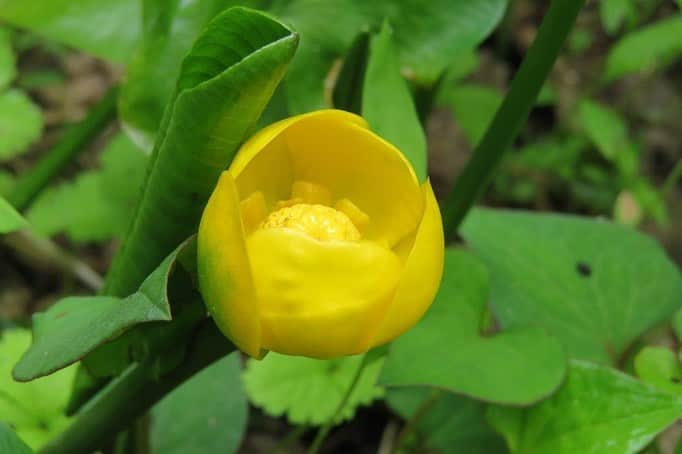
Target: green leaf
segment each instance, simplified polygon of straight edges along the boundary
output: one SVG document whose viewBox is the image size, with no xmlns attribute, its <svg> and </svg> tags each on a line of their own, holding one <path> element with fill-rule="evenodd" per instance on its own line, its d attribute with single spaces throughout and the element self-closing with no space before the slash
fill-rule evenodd
<svg viewBox="0 0 682 454">
<path fill-rule="evenodd" d="M 550 398 L 528 409 L 491 407 L 488 413 L 489 422 L 504 435 L 513 454 L 572 454 L 576 453 L 613 454 L 635 453 L 647 445 L 656 435 L 682 415 L 682 399 L 661 392 L 613 369 L 579 361 L 572 361 L 566 382 L 558 392 Z"/>
<path fill-rule="evenodd" d="M 166 454 L 209 453 L 227 453 L 236 452 L 246 428 L 248 406 L 241 382 L 240 357 L 236 352 L 201 371 L 168 395 L 151 410 L 152 420 L 150 432 L 151 453 Z"/>
<path fill-rule="evenodd" d="M 468 252 L 448 248 L 445 257 L 445 270 L 440 290 L 435 301 L 425 316 L 416 326 L 393 342 L 379 382 L 387 386 L 428 386 L 474 397 L 481 400 L 518 404 L 529 404 L 550 394 L 559 386 L 565 374 L 566 359 L 559 342 L 537 328 L 515 329 L 487 337 L 481 334 L 485 315 L 488 290 L 488 274 L 481 262 Z"/>
<path fill-rule="evenodd" d="M 368 2 L 364 0 L 343 0 L 332 2 L 317 0 L 295 0 L 287 2 L 276 2 L 271 12 L 293 24 L 302 36 L 301 48 L 286 79 L 290 112 L 299 113 L 326 107 L 324 81 L 334 61 L 346 53 L 356 36 L 365 31 L 379 28 L 384 21 L 389 21 L 394 31 L 394 41 L 401 70 L 410 78 L 423 85 L 433 84 L 448 65 L 462 53 L 472 49 L 490 34 L 502 17 L 507 3 L 503 0 L 483 0 L 472 2 L 465 0 L 410 0 L 398 2 L 383 0 Z"/>
<path fill-rule="evenodd" d="M 271 352 L 262 360 L 249 360 L 243 378 L 247 395 L 253 404 L 261 408 L 271 416 L 281 416 L 285 413 L 290 423 L 320 425 L 332 418 L 362 361 L 362 355 L 345 357 L 329 360 L 319 360 L 303 357 L 286 356 Z M 352 419 L 357 406 L 369 404 L 375 399 L 383 396 L 383 389 L 376 386 L 376 380 L 384 361 L 378 360 L 368 363 L 340 415 L 340 420 Z"/>
<path fill-rule="evenodd" d="M 209 21 L 225 8 L 238 4 L 246 4 L 255 2 L 231 0 L 206 0 L 191 2 L 176 0 L 142 0 L 142 5 L 144 21 L 141 40 L 128 66 L 128 71 L 119 96 L 119 113 L 125 129 L 140 147 L 151 150 L 165 107 L 170 100 L 180 69 L 182 60 L 188 53 L 199 34 Z"/>
<path fill-rule="evenodd" d="M 602 0 L 599 4 L 599 9 L 602 25 L 608 34 L 613 35 L 620 27 L 626 18 L 630 17 L 636 13 L 635 8 L 635 3 L 630 0 Z"/>
<path fill-rule="evenodd" d="M 6 234 L 23 228 L 28 227 L 28 223 L 4 198 L 0 197 L 0 234 Z"/>
<path fill-rule="evenodd" d="M 531 325 L 543 327 L 563 342 L 570 356 L 614 365 L 633 340 L 652 327 L 669 318 L 682 302 L 682 279 L 678 270 L 654 240 L 631 229 L 607 222 L 565 215 L 535 214 L 519 211 L 491 210 L 478 209 L 471 212 L 461 230 L 462 235 L 488 266 L 491 273 L 491 304 L 503 329 L 514 329 Z"/>
<path fill-rule="evenodd" d="M 380 33 L 371 39 L 369 59 L 364 81 L 362 100 L 362 115 L 368 122 L 372 130 L 396 146 L 405 156 L 412 165 L 419 180 L 426 180 L 427 173 L 426 139 L 418 117 L 408 85 L 400 74 L 400 68 L 392 41 L 392 31 L 386 22 Z"/>
<path fill-rule="evenodd" d="M 0 25 L 0 90 L 4 90 L 16 76 L 16 64 L 15 57 L 10 37 L 10 31 Z"/>
<path fill-rule="evenodd" d="M 42 131 L 42 115 L 40 110 L 24 93 L 17 90 L 10 90 L 0 94 L 0 162 L 10 159 L 20 153 L 25 151 L 26 147 L 39 137 Z"/>
<path fill-rule="evenodd" d="M 122 63 L 128 60 L 140 35 L 141 12 L 138 0 L 118 0 L 114 2 L 103 0 L 35 0 L 31 2 L 31 7 L 27 8 L 24 0 L 0 0 L 0 19 L 18 27 L 25 28 L 48 39 L 72 46 L 96 56 Z"/>
<path fill-rule="evenodd" d="M 14 431 L 1 422 L 0 423 L 0 452 L 11 454 L 32 454 L 33 452 L 17 435 Z"/>
<path fill-rule="evenodd" d="M 184 244 L 170 254 L 142 284 L 137 292 L 125 298 L 106 296 L 67 297 L 61 300 L 42 313 L 33 315 L 33 343 L 14 368 L 13 374 L 16 380 L 28 381 L 53 372 L 79 360 L 97 347 L 119 336 L 129 328 L 138 324 L 155 321 L 171 321 L 171 314 L 167 288 L 169 276 L 176 262 L 176 257 Z"/>
<path fill-rule="evenodd" d="M 642 381 L 669 393 L 682 396 L 682 367 L 675 353 L 668 349 L 663 347 L 646 347 L 639 352 L 635 358 L 634 365 L 636 373 Z"/>
<path fill-rule="evenodd" d="M 609 82 L 631 73 L 648 72 L 664 68 L 675 61 L 682 53 L 682 40 L 678 37 L 682 36 L 682 15 L 677 15 L 659 21 L 628 34 L 611 47 L 606 62 L 604 78 Z"/>
<path fill-rule="evenodd" d="M 11 329 L 3 332 L 0 338 L 0 422 L 10 425 L 23 440 L 35 450 L 64 429 L 68 423 L 68 418 L 63 414 L 69 394 L 70 386 L 74 376 L 75 368 L 71 367 L 54 374 L 29 383 L 18 383 L 13 380 L 11 374 L 11 367 L 31 343 L 31 336 L 29 330 L 17 329 Z M 0 453 L 15 453 L 3 449 L 3 441 L 2 430 L 0 427 Z"/>
<path fill-rule="evenodd" d="M 485 407 L 483 403 L 465 397 L 422 388 L 405 387 L 388 390 L 386 400 L 391 409 L 407 420 L 413 417 L 416 422 L 415 428 L 419 444 L 423 444 L 443 454 L 455 454 L 459 453 L 476 454 L 506 453 L 506 449 L 502 438 L 493 431 L 484 419 Z M 422 452 L 417 449 L 409 452 Z"/>
<path fill-rule="evenodd" d="M 184 60 L 177 80 L 176 95 L 168 106 L 157 139 L 144 190 L 125 241 L 110 270 L 105 291 L 118 296 L 131 293 L 154 267 L 181 242 L 196 231 L 203 209 L 222 171 L 228 166 L 241 143 L 248 137 L 284 72 L 297 47 L 298 36 L 283 25 L 262 13 L 242 8 L 231 8 L 218 16 L 206 27 Z"/>
<path fill-rule="evenodd" d="M 148 157 L 138 149 L 133 144 L 124 134 L 118 134 L 101 154 L 101 168 L 96 170 L 81 172 L 73 181 L 60 184 L 41 193 L 27 212 L 27 218 L 36 232 L 45 235 L 52 235 L 64 231 L 70 239 L 75 242 L 92 241 L 99 241 L 123 234 L 132 216 L 135 202 L 138 198 L 146 170 Z"/>
<path fill-rule="evenodd" d="M 361 115 L 362 111 L 362 103 L 363 89 L 367 68 L 370 43 L 370 33 L 361 33 L 355 40 L 347 52 L 344 56 L 342 64 L 335 79 L 332 94 L 332 104 L 334 108 L 351 112 Z M 395 72 L 399 72 L 398 68 Z"/>
<path fill-rule="evenodd" d="M 578 105 L 577 118 L 578 123 L 587 136 L 594 144 L 605 158 L 610 161 L 615 161 L 620 153 L 624 153 L 629 144 L 627 130 L 627 126 L 622 118 L 616 111 L 586 99 L 582 99 Z"/>
<path fill-rule="evenodd" d="M 504 96 L 497 90 L 491 87 L 469 84 L 464 84 L 453 87 L 443 88 L 440 92 L 437 101 L 437 105 L 450 108 L 457 122 L 472 145 L 475 146 L 483 136 L 501 103 Z"/>
</svg>

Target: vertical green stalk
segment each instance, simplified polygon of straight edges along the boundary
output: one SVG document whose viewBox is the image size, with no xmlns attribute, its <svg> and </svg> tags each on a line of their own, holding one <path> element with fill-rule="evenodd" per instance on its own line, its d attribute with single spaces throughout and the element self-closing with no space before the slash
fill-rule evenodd
<svg viewBox="0 0 682 454">
<path fill-rule="evenodd" d="M 491 179 L 505 152 L 509 149 L 524 123 L 570 31 L 585 0 L 553 0 L 545 16 L 535 39 L 513 80 L 508 93 L 465 169 L 454 185 L 442 208 L 445 235 L 449 238 L 453 236 L 469 210 L 484 191 Z"/>
<path fill-rule="evenodd" d="M 115 116 L 118 87 L 115 86 L 94 106 L 83 120 L 67 129 L 57 146 L 53 149 L 30 170 L 18 180 L 6 199 L 19 211 L 25 210 L 39 193 L 45 188 L 52 178 L 56 175 L 104 129 Z"/>
<path fill-rule="evenodd" d="M 334 412 L 334 413 L 319 430 L 315 438 L 308 451 L 308 454 L 317 454 L 328 434 L 331 429 L 340 416 L 354 390 L 357 385 L 362 374 L 366 367 L 371 361 L 370 354 L 366 353 L 363 357 L 346 391 Z"/>
</svg>

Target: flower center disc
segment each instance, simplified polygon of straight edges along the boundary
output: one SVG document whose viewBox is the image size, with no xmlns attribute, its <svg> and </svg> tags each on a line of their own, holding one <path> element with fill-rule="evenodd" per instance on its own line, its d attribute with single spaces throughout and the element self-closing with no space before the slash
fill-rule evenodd
<svg viewBox="0 0 682 454">
<path fill-rule="evenodd" d="M 299 203 L 292 206 L 285 207 L 270 213 L 260 226 L 264 229 L 284 227 L 300 231 L 316 239 L 324 241 L 329 240 L 337 240 L 356 241 L 361 239 L 361 234 L 347 215 L 340 211 L 324 205 Z"/>
</svg>

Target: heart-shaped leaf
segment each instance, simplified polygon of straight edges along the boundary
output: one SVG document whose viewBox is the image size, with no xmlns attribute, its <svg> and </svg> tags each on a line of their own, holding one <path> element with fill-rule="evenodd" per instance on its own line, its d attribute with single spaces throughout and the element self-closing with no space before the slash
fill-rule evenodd
<svg viewBox="0 0 682 454">
<path fill-rule="evenodd" d="M 506 439 L 512 454 L 627 454 L 639 452 L 660 432 L 682 415 L 682 398 L 663 393 L 613 369 L 579 361 L 572 361 L 566 381 L 559 391 L 550 398 L 528 409 L 492 406 L 488 411 L 488 420 Z"/>
<path fill-rule="evenodd" d="M 246 392 L 253 404 L 262 408 L 267 413 L 273 416 L 286 415 L 289 421 L 295 424 L 320 425 L 332 418 L 363 360 L 362 355 L 343 357 L 330 360 L 320 360 L 303 357 L 287 356 L 271 352 L 262 360 L 249 360 L 243 376 Z M 352 418 L 358 406 L 368 404 L 383 394 L 383 390 L 375 385 L 383 360 L 377 359 L 367 363 L 356 385 L 340 415 L 341 420 Z"/>
<path fill-rule="evenodd" d="M 540 328 L 517 329 L 486 337 L 481 334 L 488 292 L 488 274 L 483 264 L 468 252 L 449 248 L 446 252 L 443 281 L 435 301 L 423 319 L 411 330 L 393 342 L 379 384 L 390 386 L 429 386 L 467 395 L 486 401 L 519 404 L 529 404 L 550 394 L 559 386 L 565 373 L 566 359 L 560 344 Z"/>
<path fill-rule="evenodd" d="M 542 327 L 562 341 L 570 356 L 605 363 L 615 363 L 633 340 L 655 325 L 669 318 L 682 303 L 682 275 L 654 240 L 631 229 L 608 222 L 573 216 L 540 214 L 499 210 L 478 209 L 472 211 L 465 221 L 461 232 L 469 244 L 489 267 L 491 275 L 491 301 L 493 309 L 503 328 L 514 329 L 532 324 Z"/>
</svg>

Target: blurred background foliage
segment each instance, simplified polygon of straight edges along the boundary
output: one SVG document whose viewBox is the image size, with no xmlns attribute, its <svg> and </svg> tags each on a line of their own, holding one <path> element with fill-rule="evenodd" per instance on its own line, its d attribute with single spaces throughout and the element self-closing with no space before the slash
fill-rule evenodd
<svg viewBox="0 0 682 454">
<path fill-rule="evenodd" d="M 116 108 L 120 122 L 107 127 L 24 212 L 35 232 L 96 273 L 104 273 L 131 214 L 165 105 L 172 95 L 180 64 L 202 27 L 218 12 L 235 3 L 262 9 L 293 25 L 301 33 L 301 45 L 284 82 L 271 100 L 259 127 L 293 114 L 330 106 L 359 109 L 362 100 L 350 82 L 364 74 L 370 34 L 390 26 L 399 70 L 416 100 L 416 112 L 425 128 L 429 174 L 439 196 L 444 196 L 486 130 L 538 28 L 548 2 L 525 0 L 446 0 L 424 1 L 305 0 L 201 1 L 121 0 L 103 5 L 100 0 L 39 0 L 29 9 L 22 1 L 0 0 L 0 194 L 9 195 L 20 177 L 58 143 L 66 126 L 82 120 L 113 86 L 121 86 Z M 600 216 L 654 235 L 678 264 L 682 263 L 682 2 L 669 0 L 589 0 L 527 123 L 485 195 L 485 205 Z M 411 388 L 385 388 L 375 385 L 382 363 L 371 364 L 341 421 L 355 417 L 335 432 L 329 443 L 331 452 L 374 452 L 388 440 L 398 440 L 403 449 L 477 452 L 534 451 L 533 424 L 517 431 L 520 417 L 539 424 L 551 407 L 586 393 L 585 381 L 613 385 L 628 405 L 618 410 L 601 401 L 607 415 L 644 414 L 652 409 L 630 397 L 642 392 L 639 384 L 608 368 L 575 361 L 569 365 L 570 384 L 547 403 L 525 411 L 491 406 L 464 396 Z M 265 362 L 248 362 L 243 376 L 244 390 L 215 401 L 207 424 L 198 410 L 188 412 L 186 424 L 195 424 L 194 449 L 212 449 L 216 426 L 230 424 L 222 446 L 237 450 L 246 422 L 246 397 L 254 406 L 241 452 L 264 452 L 277 446 L 299 453 L 298 436 L 309 442 L 309 428 L 330 419 L 359 357 L 322 364 L 305 360 L 285 362 L 273 354 Z M 12 425 L 30 446 L 40 445 L 63 426 L 68 387 L 60 390 L 71 369 L 51 378 L 56 383 L 34 382 L 18 393 L 49 408 L 38 415 L 17 407 L 5 373 L 29 341 L 24 328 L 33 312 L 46 308 L 63 294 L 89 292 L 88 285 L 64 270 L 63 261 L 45 263 L 36 245 L 16 241 L 0 250 L 0 328 L 18 328 L 4 332 L 0 346 L 0 408 L 12 414 Z M 671 378 L 679 381 L 679 363 L 669 350 L 649 347 L 637 355 L 628 348 L 637 333 L 624 330 L 615 355 L 595 335 L 594 344 L 574 355 L 634 371 L 644 380 L 679 396 L 679 386 L 670 389 Z M 180 389 L 154 409 L 151 431 L 152 452 L 192 452 L 162 436 L 176 424 L 172 417 L 201 396 L 204 409 L 210 407 L 219 377 L 229 377 L 240 390 L 240 364 L 234 355 L 207 371 L 194 392 Z M 484 214 L 474 216 L 462 233 L 492 271 L 513 274 L 486 254 L 484 238 L 505 235 L 493 230 L 499 217 L 483 223 Z M 495 336 L 500 345 L 544 345 L 527 360 L 552 357 L 552 343 L 533 331 L 523 340 Z M 479 311 L 470 318 L 472 326 L 514 324 L 501 310 L 494 322 L 481 297 Z M 665 433 L 647 452 L 671 452 L 680 428 Z M 558 230 L 539 228 L 540 253 L 556 257 L 551 240 Z M 646 335 L 651 344 L 677 345 L 678 339 L 663 328 Z M 493 301 L 522 299 L 492 282 Z M 607 232 L 588 247 L 597 250 L 618 234 Z M 509 245 L 509 255 L 528 252 L 535 244 Z M 680 409 L 663 394 L 652 394 L 650 401 Z M 514 388 L 504 398 L 524 400 L 523 389 Z M 476 388 L 474 383 L 448 383 L 460 391 Z M 410 420 L 410 431 L 400 430 L 399 418 Z M 566 333 L 561 339 L 573 347 L 579 342 Z M 524 218 L 505 225 L 524 230 Z M 463 318 L 456 307 L 442 317 Z M 655 274 L 633 271 L 632 281 Z M 638 255 L 639 242 L 621 256 Z M 314 396 L 326 405 L 315 405 L 301 395 Z M 617 316 L 619 299 L 611 298 L 612 309 Z M 479 278 L 487 292 L 488 277 Z M 652 422 L 651 434 L 662 428 Z M 303 428 L 295 433 L 288 422 Z M 542 373 L 552 375 L 552 363 Z"/>
</svg>

